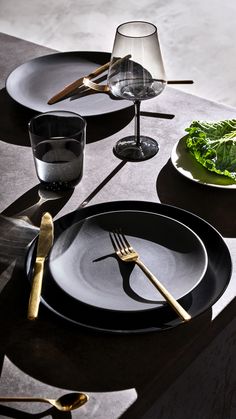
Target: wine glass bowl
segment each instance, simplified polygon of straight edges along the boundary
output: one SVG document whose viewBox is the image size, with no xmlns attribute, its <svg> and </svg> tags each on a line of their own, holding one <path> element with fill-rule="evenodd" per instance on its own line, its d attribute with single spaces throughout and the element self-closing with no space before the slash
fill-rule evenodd
<svg viewBox="0 0 236 419">
<path fill-rule="evenodd" d="M 118 141 L 114 148 L 115 155 L 120 158 L 132 161 L 140 161 L 148 159 L 154 156 L 158 151 L 158 143 L 154 139 L 140 134 L 140 102 L 157 96 L 164 90 L 166 83 L 166 78 L 157 32 L 156 26 L 151 23 L 140 21 L 132 21 L 120 25 L 117 29 L 112 52 L 107 81 L 110 91 L 113 96 L 128 100 L 133 100 L 135 107 L 135 131 L 134 135 L 126 137 Z"/>
</svg>

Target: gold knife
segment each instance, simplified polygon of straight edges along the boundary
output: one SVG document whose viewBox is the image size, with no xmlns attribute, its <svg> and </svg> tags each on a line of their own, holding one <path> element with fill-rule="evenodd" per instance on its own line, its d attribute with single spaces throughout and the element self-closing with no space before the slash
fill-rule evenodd
<svg viewBox="0 0 236 419">
<path fill-rule="evenodd" d="M 49 252 L 53 243 L 54 231 L 53 225 L 53 221 L 50 213 L 46 212 L 42 216 L 38 240 L 36 258 L 32 282 L 32 286 L 29 301 L 27 318 L 30 320 L 34 320 L 38 317 L 38 313 L 41 293 L 45 259 Z"/>
<path fill-rule="evenodd" d="M 85 76 L 83 76 L 70 84 L 64 87 L 61 91 L 57 93 L 52 97 L 47 102 L 49 105 L 54 104 L 61 100 L 66 96 L 71 93 L 76 89 L 82 86 L 83 86 L 83 80 Z M 97 68 L 88 75 L 86 77 L 87 79 L 94 78 L 102 73 L 109 68 L 110 62 L 107 62 L 107 63 Z"/>
</svg>

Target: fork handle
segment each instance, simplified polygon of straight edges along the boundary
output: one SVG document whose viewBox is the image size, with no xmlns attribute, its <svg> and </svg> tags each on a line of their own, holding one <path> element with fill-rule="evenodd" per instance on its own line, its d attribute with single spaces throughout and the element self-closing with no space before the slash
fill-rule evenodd
<svg viewBox="0 0 236 419">
<path fill-rule="evenodd" d="M 176 312 L 183 321 L 188 321 L 192 318 L 191 317 L 186 311 L 171 294 L 164 286 L 152 273 L 140 259 L 138 257 L 135 262 L 141 269 L 148 278 L 152 283 L 155 286 L 165 299 L 171 306 Z"/>
</svg>

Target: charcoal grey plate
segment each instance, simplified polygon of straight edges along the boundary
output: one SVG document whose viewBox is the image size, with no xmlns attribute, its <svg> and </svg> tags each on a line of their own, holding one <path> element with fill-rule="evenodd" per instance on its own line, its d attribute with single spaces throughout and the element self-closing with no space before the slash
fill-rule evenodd
<svg viewBox="0 0 236 419">
<path fill-rule="evenodd" d="M 36 111 L 43 112 L 54 110 L 64 110 L 76 112 L 83 116 L 92 116 L 104 114 L 127 108 L 133 106 L 133 102 L 129 101 L 112 98 L 107 94 L 103 93 L 97 93 L 78 98 L 74 95 L 73 100 L 69 98 L 52 105 L 47 104 L 48 100 L 67 85 L 80 78 L 87 75 L 101 65 L 110 60 L 110 54 L 105 52 L 89 52 L 85 51 L 79 52 L 71 52 L 57 53 L 39 57 L 24 63 L 11 72 L 6 81 L 6 89 L 10 96 L 17 102 L 26 107 Z"/>
<path fill-rule="evenodd" d="M 151 271 L 177 300 L 191 292 L 204 277 L 207 266 L 207 253 L 202 242 L 194 232 L 180 222 L 168 217 L 158 214 L 139 211 L 121 211 L 106 213 L 93 216 L 70 226 L 57 238 L 50 255 L 49 266 L 50 272 L 58 286 L 72 297 L 84 303 L 103 309 L 126 311 L 145 310 L 162 306 L 165 300 L 136 264 L 125 263 L 119 260 L 115 254 L 109 233 L 120 228 L 140 255 L 142 260 Z"/>
</svg>

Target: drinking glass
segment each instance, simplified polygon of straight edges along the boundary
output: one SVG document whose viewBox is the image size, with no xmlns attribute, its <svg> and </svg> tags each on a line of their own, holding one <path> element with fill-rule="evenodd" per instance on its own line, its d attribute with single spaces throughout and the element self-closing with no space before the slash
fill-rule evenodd
<svg viewBox="0 0 236 419">
<path fill-rule="evenodd" d="M 140 135 L 140 101 L 150 99 L 160 94 L 166 86 L 166 78 L 158 37 L 156 26 L 151 23 L 140 21 L 132 21 L 122 24 L 117 28 L 111 58 L 111 62 L 109 67 L 107 83 L 112 94 L 117 97 L 134 101 L 135 111 L 135 131 L 134 135 L 123 138 L 117 142 L 114 148 L 114 153 L 117 157 L 131 161 L 140 161 L 148 159 L 154 156 L 159 151 L 158 143 L 153 139 L 144 135 Z"/>
<path fill-rule="evenodd" d="M 28 125 L 29 135 L 31 143 L 36 171 L 38 177 L 43 187 L 48 190 L 55 191 L 70 189 L 75 187 L 81 180 L 83 172 L 84 157 L 84 153 L 86 137 L 86 121 L 79 115 L 75 113 L 66 111 L 53 111 L 40 114 L 32 118 Z"/>
</svg>

